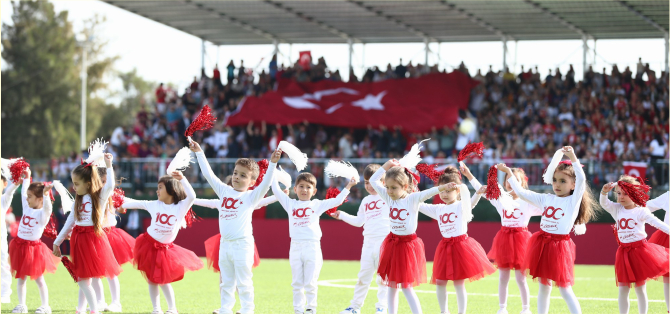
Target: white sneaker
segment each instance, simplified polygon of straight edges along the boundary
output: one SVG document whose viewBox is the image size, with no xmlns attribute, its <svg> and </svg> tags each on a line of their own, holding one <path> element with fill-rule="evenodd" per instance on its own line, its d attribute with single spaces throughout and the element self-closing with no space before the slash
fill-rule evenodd
<svg viewBox="0 0 670 314">
<path fill-rule="evenodd" d="M 38 314 L 51 314 L 52 312 L 50 306 L 40 306 L 40 307 L 36 309 L 35 313 Z"/>
<path fill-rule="evenodd" d="M 294 314 L 304 314 L 303 311 L 298 310 L 294 310 Z"/>
<path fill-rule="evenodd" d="M 0 303 L 9 303 L 11 302 L 10 297 L 11 296 L 4 296 L 0 298 Z"/>
<path fill-rule="evenodd" d="M 508 314 L 508 311 L 506 309 L 502 308 L 498 310 L 497 314 Z"/>
<path fill-rule="evenodd" d="M 11 313 L 28 313 L 28 310 L 26 305 L 20 304 L 13 309 Z"/>
<path fill-rule="evenodd" d="M 525 309 L 527 310 L 523 310 L 519 313 L 522 314 L 532 314 L 531 310 L 529 309 Z"/>
<path fill-rule="evenodd" d="M 376 308 L 376 312 L 374 313 L 379 314 L 387 314 L 387 310 L 384 308 Z"/>
<path fill-rule="evenodd" d="M 176 310 L 170 310 L 170 309 L 166 311 L 165 314 L 178 314 L 178 311 Z"/>
<path fill-rule="evenodd" d="M 213 311 L 212 310 L 212 314 L 219 314 L 221 309 L 219 309 L 221 308 L 217 309 Z"/>
<path fill-rule="evenodd" d="M 101 303 L 98 303 L 98 312 L 106 311 L 106 308 L 109 306 L 105 303 L 107 302 L 102 301 Z M 86 308 L 86 311 L 91 311 L 90 306 Z"/>
<path fill-rule="evenodd" d="M 103 310 L 106 312 L 111 312 L 118 313 L 122 312 L 122 307 L 120 303 L 111 303 Z"/>
<path fill-rule="evenodd" d="M 154 309 L 151 314 L 164 314 L 162 310 L 158 309 Z"/>
<path fill-rule="evenodd" d="M 356 309 L 352 307 L 349 307 L 339 313 L 340 314 L 358 314 L 360 313 L 359 310 Z"/>
<path fill-rule="evenodd" d="M 316 310 L 312 309 L 307 309 L 305 312 L 305 314 L 316 314 Z"/>
</svg>

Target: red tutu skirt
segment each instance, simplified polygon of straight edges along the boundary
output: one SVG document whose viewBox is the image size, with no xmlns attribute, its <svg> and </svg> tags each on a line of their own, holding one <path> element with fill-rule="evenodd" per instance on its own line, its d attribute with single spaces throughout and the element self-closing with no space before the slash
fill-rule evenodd
<svg viewBox="0 0 670 314">
<path fill-rule="evenodd" d="M 133 263 L 143 274 L 148 281 L 157 284 L 166 284 L 182 280 L 186 271 L 195 271 L 200 269 L 204 266 L 201 260 L 191 251 L 172 243 L 164 244 L 157 241 L 149 235 L 145 233 L 137 238 L 135 246 Z"/>
<path fill-rule="evenodd" d="M 22 239 L 17 237 L 11 240 L 9 244 L 8 250 L 10 258 L 10 264 L 11 270 L 14 274 L 14 278 L 23 279 L 27 276 L 34 280 L 41 276 L 46 272 L 55 273 L 60 259 L 52 254 L 52 250 L 47 247 L 47 245 L 40 240 L 32 241 Z"/>
<path fill-rule="evenodd" d="M 380 260 L 378 270 L 379 275 L 386 286 L 400 288 L 414 287 L 427 282 L 426 268 L 425 251 L 423 241 L 415 234 L 403 236 L 397 235 L 390 233 L 385 239 L 381 246 Z"/>
<path fill-rule="evenodd" d="M 436 285 L 437 281 L 460 280 L 476 281 L 495 272 L 496 269 L 489 261 L 484 250 L 478 242 L 466 234 L 451 238 L 443 238 L 438 245 L 435 254 L 431 283 Z"/>
<path fill-rule="evenodd" d="M 104 229 L 107 234 L 108 239 L 114 255 L 116 260 L 117 260 L 118 264 L 122 265 L 132 260 L 133 256 L 133 251 L 135 244 L 135 239 L 123 230 L 115 227 L 109 227 Z"/>
<path fill-rule="evenodd" d="M 574 243 L 567 234 L 563 235 L 547 233 L 543 231 L 538 231 L 531 236 L 523 263 L 521 268 L 526 274 L 530 274 L 534 279 L 539 278 L 540 282 L 545 285 L 551 285 L 552 281 L 560 287 L 568 287 L 574 285 L 574 264 L 576 256 L 576 247 Z"/>
<path fill-rule="evenodd" d="M 524 259 L 529 239 L 531 238 L 531 234 L 526 227 L 504 227 L 504 225 L 494 238 L 491 249 L 488 254 L 488 258 L 494 261 L 498 268 L 515 269 L 520 269 Z"/>
<path fill-rule="evenodd" d="M 617 250 L 615 262 L 615 273 L 617 286 L 626 285 L 630 287 L 634 284 L 637 286 L 644 285 L 648 279 L 655 279 L 669 272 L 669 260 L 668 249 L 656 244 L 650 243 L 649 244 L 646 239 L 630 243 L 622 243 Z"/>
<path fill-rule="evenodd" d="M 221 234 L 216 234 L 208 239 L 204 242 L 206 251 L 206 255 L 208 266 L 211 269 L 216 272 L 220 272 L 219 263 L 219 255 Z M 255 242 L 254 243 L 254 261 L 252 267 L 253 269 L 260 265 L 260 258 Z"/>
<path fill-rule="evenodd" d="M 656 230 L 649 239 L 648 242 L 650 243 L 657 244 L 666 248 L 669 248 L 669 235 L 659 230 Z M 667 273 L 662 276 L 666 277 L 670 276 L 670 273 Z"/>
<path fill-rule="evenodd" d="M 113 252 L 106 234 L 96 235 L 95 231 L 93 226 L 75 226 L 70 241 L 70 252 L 73 265 L 73 270 L 78 278 L 108 277 L 109 278 L 120 275 L 122 269 L 114 257 Z"/>
</svg>

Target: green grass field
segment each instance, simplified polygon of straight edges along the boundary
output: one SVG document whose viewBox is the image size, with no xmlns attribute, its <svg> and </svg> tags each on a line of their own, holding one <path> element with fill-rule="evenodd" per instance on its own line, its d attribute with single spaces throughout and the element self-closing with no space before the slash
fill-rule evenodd
<svg viewBox="0 0 670 314">
<path fill-rule="evenodd" d="M 287 260 L 263 259 L 261 264 L 254 272 L 256 313 L 292 313 L 291 269 Z M 577 266 L 575 270 L 576 280 L 574 290 L 581 303 L 583 313 L 618 313 L 617 297 L 618 291 L 614 283 L 613 266 Z M 326 261 L 320 276 L 319 299 L 318 313 L 337 313 L 347 307 L 353 295 L 353 288 L 360 263 L 353 261 Z M 204 269 L 197 272 L 187 273 L 184 280 L 173 284 L 177 302 L 179 313 L 210 313 L 219 306 L 218 277 L 211 271 Z M 138 271 L 126 264 L 120 277 L 122 305 L 125 313 L 150 313 L 152 309 L 145 280 Z M 77 286 L 62 265 L 56 274 L 47 274 L 46 279 L 50 294 L 50 304 L 54 313 L 74 313 L 77 302 Z M 497 288 L 499 275 L 495 274 L 476 282 L 466 284 L 468 295 L 468 313 L 496 313 L 498 307 Z M 649 313 L 666 313 L 662 283 L 655 281 L 648 283 Z M 434 292 L 435 286 L 428 284 L 424 284 L 416 288 L 424 313 L 439 313 L 439 308 Z M 515 282 L 511 280 L 509 290 L 508 309 L 510 313 L 519 313 L 522 307 Z M 39 296 L 36 285 L 29 281 L 27 303 L 31 314 L 40 305 Z M 551 313 L 569 313 L 557 289 L 552 290 Z M 373 290 L 368 296 L 362 313 L 374 313 L 374 304 L 376 300 L 376 294 Z M 535 314 L 536 308 L 537 283 L 530 282 L 531 309 Z M 2 313 L 9 313 L 18 301 L 13 281 L 12 304 L 2 304 Z M 449 287 L 449 310 L 453 313 L 457 313 L 456 300 L 452 287 Z M 631 313 L 636 313 L 637 307 L 635 292 L 631 290 Z M 400 305 L 400 313 L 410 313 L 409 308 L 401 296 Z M 110 303 L 109 291 L 105 290 L 106 299 Z M 165 302 L 162 298 L 163 310 L 168 310 Z M 429 275 L 432 264 L 428 263 Z M 239 309 L 239 302 L 235 308 Z"/>
</svg>

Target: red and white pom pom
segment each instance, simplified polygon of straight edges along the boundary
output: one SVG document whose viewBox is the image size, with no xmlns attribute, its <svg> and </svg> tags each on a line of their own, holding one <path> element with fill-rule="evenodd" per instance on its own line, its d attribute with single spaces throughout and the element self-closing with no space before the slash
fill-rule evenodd
<svg viewBox="0 0 670 314">
<path fill-rule="evenodd" d="M 74 267 L 73 261 L 72 263 L 67 256 L 63 256 L 61 259 L 62 262 L 65 267 L 68 271 L 70 275 L 76 283 L 78 282 L 77 277 L 73 269 Z"/>
<path fill-rule="evenodd" d="M 47 237 L 52 239 L 56 239 L 58 234 L 55 219 L 53 213 L 50 217 L 50 219 L 45 228 L 43 235 Z"/>
<path fill-rule="evenodd" d="M 324 170 L 325 174 L 330 178 L 341 177 L 350 180 L 351 178 L 355 178 L 357 184 L 360 180 L 360 176 L 357 170 L 351 163 L 343 161 L 339 161 L 329 160 Z"/>
<path fill-rule="evenodd" d="M 120 188 L 115 188 L 112 196 L 112 200 L 114 208 L 117 209 L 122 208 L 124 202 L 125 196 L 125 191 Z"/>
<path fill-rule="evenodd" d="M 439 178 L 443 173 L 443 172 L 436 170 L 437 164 L 427 165 L 429 164 L 419 164 L 416 166 L 416 170 L 427 177 L 435 183 L 437 183 L 439 179 Z"/>
<path fill-rule="evenodd" d="M 16 183 L 21 181 L 20 180 L 21 176 L 24 170 L 30 167 L 29 163 L 25 161 L 22 157 L 14 159 L 10 159 L 10 164 L 9 169 L 11 174 L 11 178 L 12 182 Z"/>
<path fill-rule="evenodd" d="M 182 225 L 182 228 L 191 227 L 193 223 L 201 220 L 201 218 L 195 214 L 195 213 L 191 207 L 184 218 L 185 225 L 186 226 Z"/>
<path fill-rule="evenodd" d="M 498 168 L 494 165 L 490 167 L 487 177 L 487 181 L 486 198 L 490 200 L 495 199 L 495 200 L 499 199 L 501 195 L 501 191 L 498 184 Z"/>
<path fill-rule="evenodd" d="M 54 180 L 53 183 L 54 188 L 59 195 L 60 195 L 61 201 L 61 206 L 63 210 L 64 215 L 65 214 L 69 212 L 73 209 L 74 203 L 74 199 L 73 197 L 65 187 L 59 180 Z"/>
<path fill-rule="evenodd" d="M 327 190 L 325 199 L 329 199 L 337 197 L 340 193 L 340 190 L 334 187 L 329 187 Z M 329 216 L 335 213 L 337 210 L 339 206 L 336 206 L 336 207 L 329 209 L 326 212 Z M 348 202 L 348 198 L 346 198 L 344 202 Z"/>
<path fill-rule="evenodd" d="M 85 161 L 85 163 L 90 164 L 97 167 L 105 167 L 104 156 L 105 152 L 108 142 L 106 142 L 101 138 L 95 140 L 90 144 L 88 149 L 89 157 Z"/>
<path fill-rule="evenodd" d="M 617 184 L 622 191 L 638 206 L 645 207 L 647 202 L 650 198 L 648 193 L 651 189 L 651 187 L 645 184 L 643 181 L 638 185 L 627 182 L 622 181 L 618 181 Z M 639 178 L 638 181 L 642 181 Z"/>
<path fill-rule="evenodd" d="M 467 159 L 468 158 L 476 156 L 480 157 L 484 156 L 483 155 L 484 146 L 482 142 L 478 142 L 480 143 L 470 143 L 468 144 L 460 151 L 457 159 L 459 163 Z"/>
<path fill-rule="evenodd" d="M 210 106 L 205 105 L 201 110 L 199 114 L 190 124 L 185 132 L 185 136 L 190 140 L 193 135 L 196 131 L 205 130 L 212 128 L 217 119 L 212 113 Z"/>
<path fill-rule="evenodd" d="M 195 162 L 188 147 L 182 147 L 178 152 L 172 160 L 169 165 L 166 171 L 168 175 L 175 171 L 182 171 L 189 167 L 190 164 Z"/>
<path fill-rule="evenodd" d="M 307 155 L 295 146 L 287 141 L 280 141 L 280 142 L 277 148 L 288 155 L 289 159 L 295 164 L 297 170 L 300 171 L 304 170 L 306 168 L 308 159 Z"/>
<path fill-rule="evenodd" d="M 254 185 L 250 189 L 252 190 L 258 186 L 262 181 L 267 171 L 269 164 L 268 159 L 264 159 L 256 163 L 259 165 L 259 174 Z"/>
</svg>

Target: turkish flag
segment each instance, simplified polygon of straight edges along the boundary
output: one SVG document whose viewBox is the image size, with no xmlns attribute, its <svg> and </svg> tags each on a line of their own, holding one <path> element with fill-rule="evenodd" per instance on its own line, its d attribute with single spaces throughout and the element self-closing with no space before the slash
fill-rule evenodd
<svg viewBox="0 0 670 314">
<path fill-rule="evenodd" d="M 413 79 L 389 80 L 371 83 L 349 83 L 324 80 L 313 83 L 299 83 L 293 80 L 280 80 L 276 91 L 269 92 L 260 97 L 247 97 L 240 104 L 237 110 L 225 119 L 228 126 L 245 126 L 251 121 L 265 121 L 271 124 L 295 124 L 306 120 L 311 123 L 342 127 L 365 128 L 369 125 L 376 128 L 383 124 L 388 127 L 401 126 L 405 132 L 418 133 L 429 132 L 432 127 L 441 128 L 445 126 L 453 127 L 457 122 L 459 109 L 467 109 L 471 90 L 479 83 L 460 72 L 456 71 L 448 74 L 440 73 L 431 74 Z"/>
<path fill-rule="evenodd" d="M 624 174 L 634 176 L 638 176 L 642 178 L 644 180 L 646 180 L 646 175 L 647 163 L 643 162 L 638 162 L 624 161 L 623 164 L 624 170 Z"/>
<path fill-rule="evenodd" d="M 302 51 L 300 52 L 299 53 L 299 65 L 305 70 L 309 70 L 311 67 L 312 61 L 311 52 L 309 51 Z"/>
</svg>

